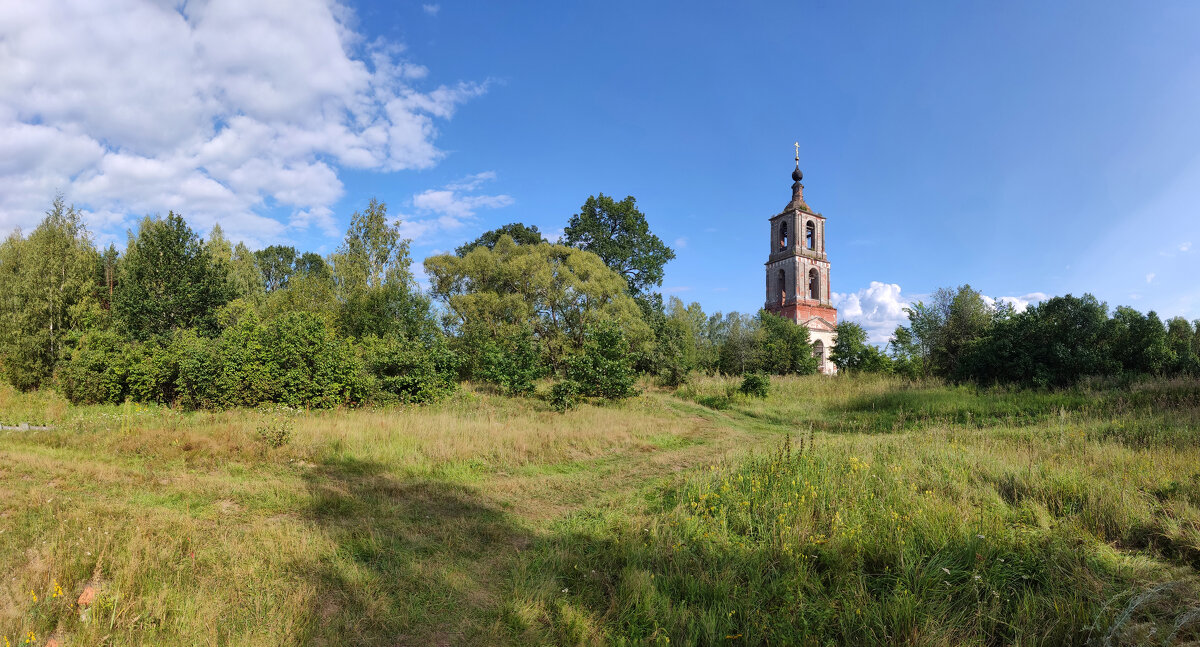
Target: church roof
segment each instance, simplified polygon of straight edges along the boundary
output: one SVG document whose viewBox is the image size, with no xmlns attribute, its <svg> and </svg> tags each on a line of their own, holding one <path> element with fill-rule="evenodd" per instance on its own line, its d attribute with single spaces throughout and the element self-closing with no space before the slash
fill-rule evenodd
<svg viewBox="0 0 1200 647">
<path fill-rule="evenodd" d="M 805 321 L 800 324 L 812 330 L 819 330 L 831 332 L 836 331 L 836 326 L 822 317 L 818 316 L 814 316 Z"/>
</svg>

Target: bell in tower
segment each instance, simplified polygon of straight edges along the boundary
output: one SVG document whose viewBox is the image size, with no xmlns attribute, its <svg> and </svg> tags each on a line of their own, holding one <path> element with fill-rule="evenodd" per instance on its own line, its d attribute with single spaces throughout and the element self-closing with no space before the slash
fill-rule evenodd
<svg viewBox="0 0 1200 647">
<path fill-rule="evenodd" d="M 804 198 L 797 142 L 796 147 L 796 166 L 792 174 L 792 198 L 782 212 L 770 218 L 770 234 L 771 244 L 766 267 L 766 284 L 767 296 L 764 308 L 773 314 L 790 319 L 809 329 L 810 339 L 822 373 L 833 374 L 837 370 L 827 358 L 836 338 L 837 311 L 831 302 L 830 279 L 830 266 L 825 247 L 825 217 L 809 208 Z"/>
</svg>

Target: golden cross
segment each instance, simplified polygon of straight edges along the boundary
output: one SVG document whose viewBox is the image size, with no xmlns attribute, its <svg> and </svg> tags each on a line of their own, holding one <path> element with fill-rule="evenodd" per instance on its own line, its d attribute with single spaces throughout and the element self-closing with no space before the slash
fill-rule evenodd
<svg viewBox="0 0 1200 647">
<path fill-rule="evenodd" d="M 794 145 L 796 153 L 794 154 L 796 155 L 795 159 L 798 163 L 799 157 L 799 146 L 798 142 L 795 142 Z"/>
</svg>

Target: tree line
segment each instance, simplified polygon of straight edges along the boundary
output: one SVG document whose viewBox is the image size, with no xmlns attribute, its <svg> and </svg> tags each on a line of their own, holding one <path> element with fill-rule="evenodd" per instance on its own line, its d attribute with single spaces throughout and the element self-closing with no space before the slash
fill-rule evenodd
<svg viewBox="0 0 1200 647">
<path fill-rule="evenodd" d="M 909 324 L 898 326 L 884 350 L 866 344 L 866 334 L 858 324 L 844 322 L 838 326 L 838 342 L 830 357 L 842 370 L 895 373 L 912 377 L 931 376 L 983 385 L 1003 384 L 1037 388 L 1057 388 L 1073 386 L 1086 378 L 1126 379 L 1138 376 L 1200 375 L 1200 324 L 1177 316 L 1164 323 L 1154 311 L 1143 313 L 1122 305 L 1110 313 L 1108 306 L 1091 295 L 1053 297 L 1017 312 L 1011 304 L 990 301 L 969 285 L 938 289 L 927 302 L 919 302 L 907 309 Z"/>
<path fill-rule="evenodd" d="M 203 238 L 178 213 L 143 218 L 129 234 L 124 250 L 97 247 L 78 210 L 57 197 L 35 230 L 13 232 L 0 246 L 0 374 L 18 389 L 57 388 L 75 403 L 156 402 L 190 408 L 222 408 L 274 403 L 311 407 L 433 400 L 452 392 L 463 379 L 487 382 L 512 395 L 531 395 L 538 380 L 551 379 L 550 401 L 562 409 L 582 398 L 621 398 L 632 394 L 638 375 L 650 374 L 665 384 L 681 384 L 691 371 L 805 373 L 816 371 L 805 328 L 770 315 L 706 315 L 700 307 L 656 292 L 674 252 L 654 234 L 632 196 L 620 201 L 602 194 L 590 197 L 568 221 L 561 241 L 551 244 L 536 228 L 513 222 L 423 263 L 431 287 L 421 291 L 414 278 L 408 244 L 384 203 L 374 200 L 352 216 L 343 241 L 327 256 L 277 244 L 256 250 L 228 241 L 218 225 Z"/>
<path fill-rule="evenodd" d="M 222 408 L 274 403 L 314 407 L 435 400 L 453 391 L 464 379 L 487 383 L 510 395 L 532 395 L 541 379 L 553 385 L 540 395 L 562 410 L 583 398 L 619 399 L 633 394 L 639 376 L 651 376 L 664 386 L 679 386 L 692 374 L 813 374 L 818 368 L 806 327 L 768 313 L 705 313 L 700 304 L 660 295 L 664 267 L 675 253 L 654 234 L 632 196 L 619 201 L 600 193 L 569 218 L 560 241 L 551 243 L 534 227 L 512 222 L 423 263 L 430 287 L 422 291 L 414 278 L 408 244 L 384 203 L 374 200 L 353 215 L 340 246 L 327 256 L 276 244 L 256 251 L 228 241 L 218 225 L 203 239 L 178 213 L 141 219 L 124 248 L 97 248 L 78 211 L 57 197 L 39 225 L 27 235 L 16 230 L 0 246 L 0 374 L 18 389 L 57 388 L 75 403 L 155 402 L 190 408 Z M 1200 367 L 1200 328 L 1179 317 L 1166 322 L 1123 306 L 1112 313 L 1092 296 L 1052 298 L 1019 313 L 966 287 L 941 290 L 909 309 L 909 324 L 898 327 L 884 349 L 869 344 L 863 328 L 843 321 L 829 359 L 842 370 L 1041 387 L 1069 386 L 1088 376 L 1195 374 Z"/>
</svg>

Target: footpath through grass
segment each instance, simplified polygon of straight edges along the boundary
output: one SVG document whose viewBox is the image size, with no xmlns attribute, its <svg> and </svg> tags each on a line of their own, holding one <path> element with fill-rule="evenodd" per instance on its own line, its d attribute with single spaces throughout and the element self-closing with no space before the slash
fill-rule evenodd
<svg viewBox="0 0 1200 647">
<path fill-rule="evenodd" d="M 1129 389 L 1047 394 L 988 392 L 880 379 L 776 379 L 766 401 L 729 395 L 730 381 L 706 378 L 676 393 L 652 391 L 618 407 L 587 407 L 558 416 L 537 400 L 515 400 L 470 390 L 432 408 L 299 413 L 290 443 L 270 449 L 255 431 L 277 414 L 251 411 L 186 414 L 142 407 L 73 408 L 51 395 L 0 392 L 0 423 L 52 423 L 54 431 L 0 431 L 0 637 L 42 645 L 52 634 L 69 645 L 488 644 L 1185 644 L 1200 637 L 1200 448 L 1200 387 L 1194 382 L 1143 384 Z M 84 609 L 75 604 L 87 590 L 95 597 Z"/>
</svg>

